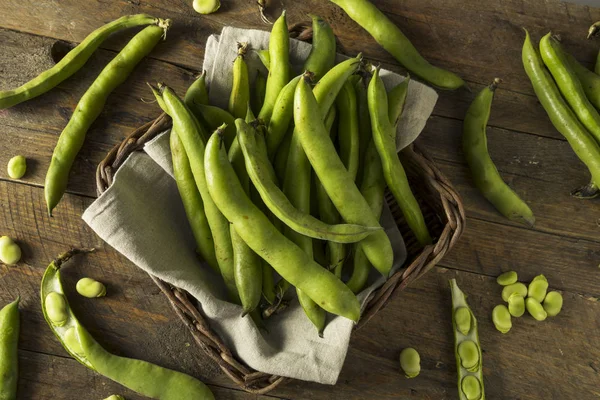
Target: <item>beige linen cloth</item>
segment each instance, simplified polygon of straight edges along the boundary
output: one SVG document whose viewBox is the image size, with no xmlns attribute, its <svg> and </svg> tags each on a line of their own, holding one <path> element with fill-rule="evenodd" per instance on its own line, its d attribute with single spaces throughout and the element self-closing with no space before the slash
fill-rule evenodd
<svg viewBox="0 0 600 400">
<path fill-rule="evenodd" d="M 172 174 L 168 135 L 168 131 L 146 145 L 145 150 L 131 155 L 116 174 L 113 185 L 84 212 L 83 219 L 102 239 L 146 272 L 188 292 L 197 300 L 210 325 L 248 366 L 263 372 L 327 384 L 335 384 L 346 356 L 353 323 L 345 318 L 330 316 L 323 338 L 319 337 L 295 299 L 284 313 L 273 316 L 266 321 L 266 331 L 258 330 L 250 318 L 241 318 L 241 307 L 225 301 L 225 291 L 220 279 L 207 265 L 201 262 L 195 252 L 195 245 Z M 252 49 L 267 48 L 269 32 L 225 27 L 220 36 L 212 35 L 207 42 L 204 67 L 210 80 L 210 99 L 212 103 L 225 108 L 230 91 L 232 63 L 236 55 L 236 42 L 248 42 Z M 416 138 L 423 128 L 435 105 L 437 94 L 430 87 L 411 81 L 404 115 L 399 130 L 398 148 L 402 148 Z M 386 205 L 381 222 L 392 241 L 395 252 L 395 269 L 400 268 L 407 257 L 402 238 Z M 291 40 L 291 62 L 297 73 L 310 50 L 310 44 Z M 358 296 L 363 306 L 371 292 L 383 283 L 383 278 L 373 270 L 368 287 Z M 256 55 L 251 50 L 247 60 L 252 81 L 258 69 L 264 70 Z M 388 88 L 402 81 L 404 77 L 382 70 L 382 77 Z"/>
</svg>

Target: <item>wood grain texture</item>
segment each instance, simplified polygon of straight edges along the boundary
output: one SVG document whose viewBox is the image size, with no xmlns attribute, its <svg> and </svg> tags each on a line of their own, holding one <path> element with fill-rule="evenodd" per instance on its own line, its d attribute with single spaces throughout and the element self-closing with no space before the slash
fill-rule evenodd
<svg viewBox="0 0 600 400">
<path fill-rule="evenodd" d="M 16 269 L 0 265 L 0 306 L 21 294 L 23 333 L 19 344 L 21 367 L 19 399 L 60 399 L 103 398 L 113 393 L 124 393 L 129 400 L 141 398 L 71 361 L 47 328 L 39 307 L 38 285 L 46 265 L 58 253 L 72 246 L 96 246 L 98 253 L 76 259 L 63 270 L 67 294 L 77 314 L 101 344 L 116 354 L 140 358 L 183 371 L 207 381 L 219 399 L 397 399 L 456 399 L 455 361 L 452 346 L 448 279 L 456 277 L 479 321 L 484 358 L 485 388 L 489 399 L 590 399 L 599 398 L 600 285 L 598 281 L 600 219 L 598 201 L 574 201 L 567 192 L 588 180 L 588 173 L 558 132 L 553 128 L 533 93 L 521 66 L 522 27 L 527 27 L 536 39 L 550 30 L 561 35 L 565 46 L 587 65 L 592 66 L 599 43 L 583 40 L 588 24 L 600 18 L 600 9 L 548 0 L 482 0 L 374 0 L 430 61 L 464 76 L 473 91 L 443 92 L 420 141 L 463 196 L 469 219 L 463 239 L 438 267 L 391 302 L 365 328 L 354 333 L 344 368 L 336 387 L 293 381 L 266 397 L 243 394 L 203 356 L 148 276 L 106 245 L 79 218 L 95 196 L 94 173 L 98 161 L 131 130 L 159 114 L 145 83 L 163 80 L 182 94 L 202 64 L 206 38 L 226 25 L 263 29 L 254 1 L 225 0 L 219 13 L 203 17 L 194 14 L 188 1 L 155 0 L 151 2 L 120 0 L 84 2 L 71 0 L 39 2 L 28 0 L 0 0 L 0 55 L 0 90 L 20 84 L 52 65 L 52 49 L 57 40 L 78 43 L 92 30 L 120 15 L 145 12 L 175 20 L 168 37 L 109 98 L 104 111 L 91 129 L 71 175 L 68 192 L 52 218 L 45 216 L 42 185 L 52 150 L 76 103 L 97 74 L 136 31 L 122 31 L 109 39 L 82 70 L 42 97 L 1 112 L 0 167 L 17 153 L 29 157 L 28 174 L 20 181 L 9 180 L 4 167 L 0 168 L 0 233 L 15 237 L 23 249 L 23 260 Z M 488 129 L 489 150 L 503 178 L 530 204 L 538 220 L 533 230 L 505 221 L 473 187 L 460 148 L 461 120 L 475 93 L 497 76 L 505 80 L 497 92 Z M 554 289 L 564 290 L 565 307 L 559 316 L 540 323 L 527 316 L 513 320 L 513 329 L 505 336 L 495 330 L 490 319 L 491 309 L 502 300 L 494 276 L 514 268 L 524 282 L 543 272 Z M 306 12 L 318 13 L 331 23 L 346 53 L 360 52 L 390 69 L 402 72 L 402 68 L 338 8 L 326 0 L 283 1 L 290 24 L 306 19 Z M 407 380 L 398 371 L 398 353 L 406 346 L 417 347 L 422 357 L 422 373 L 417 379 Z M 72 288 L 81 276 L 91 276 L 108 284 L 108 296 L 101 299 L 82 299 Z"/>
</svg>

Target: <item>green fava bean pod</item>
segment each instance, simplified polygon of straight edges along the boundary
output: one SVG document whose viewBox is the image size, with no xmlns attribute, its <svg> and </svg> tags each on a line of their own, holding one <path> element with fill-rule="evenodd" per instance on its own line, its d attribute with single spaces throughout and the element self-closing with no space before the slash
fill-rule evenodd
<svg viewBox="0 0 600 400">
<path fill-rule="evenodd" d="M 507 286 L 516 283 L 518 280 L 518 276 L 516 272 L 514 271 L 507 271 L 496 278 L 497 283 L 502 286 Z"/>
<path fill-rule="evenodd" d="M 508 299 L 508 309 L 510 314 L 514 317 L 520 317 L 524 314 L 525 310 L 525 301 L 524 297 L 519 294 L 515 292 L 510 295 Z"/>
<path fill-rule="evenodd" d="M 398 156 L 396 148 L 396 131 L 390 122 L 388 111 L 388 99 L 384 84 L 379 75 L 379 67 L 374 73 L 368 88 L 368 102 L 372 127 L 373 139 L 381 160 L 385 179 L 400 208 L 407 223 L 421 245 L 431 244 L 432 240 L 424 220 L 423 214 L 411 189 L 406 174 Z"/>
<path fill-rule="evenodd" d="M 547 316 L 553 317 L 557 315 L 561 311 L 563 303 L 563 298 L 560 292 L 554 291 L 550 291 L 546 296 L 543 303 L 543 307 L 547 314 Z"/>
<path fill-rule="evenodd" d="M 109 353 L 100 346 L 80 323 L 68 305 L 64 296 L 60 273 L 61 267 L 74 255 L 93 251 L 87 250 L 74 249 L 60 255 L 49 264 L 43 276 L 40 291 L 42 302 L 42 310 L 45 318 L 53 332 L 65 349 L 74 358 L 87 367 L 142 395 L 155 399 L 168 400 L 178 400 L 184 398 L 209 400 L 214 398 L 207 386 L 188 375 L 154 365 L 144 361 L 120 357 Z M 53 293 L 63 296 L 67 315 L 66 324 L 59 326 L 55 325 L 52 321 L 46 299 Z"/>
<path fill-rule="evenodd" d="M 258 115 L 264 103 L 266 88 L 266 77 L 258 70 L 254 83 L 254 90 L 253 95 L 251 100 L 253 112 Z"/>
<path fill-rule="evenodd" d="M 266 136 L 266 144 L 269 158 L 273 160 L 285 137 L 293 117 L 293 103 L 294 93 L 298 82 L 301 76 L 297 76 L 290 81 L 281 91 L 278 95 L 268 127 L 268 132 Z"/>
<path fill-rule="evenodd" d="M 164 21 L 146 14 L 138 14 L 124 16 L 105 25 L 97 29 L 91 33 L 78 45 L 70 51 L 55 65 L 51 68 L 43 72 L 35 78 L 13 90 L 0 91 L 0 109 L 4 109 L 36 97 L 50 90 L 79 70 L 87 61 L 95 51 L 111 34 L 120 30 L 132 27 L 154 24 L 158 25 L 164 23 Z"/>
<path fill-rule="evenodd" d="M 338 95 L 336 102 L 338 118 L 338 140 L 340 157 L 346 168 L 355 181 L 359 166 L 359 126 L 356 94 L 351 82 L 347 81 Z"/>
<path fill-rule="evenodd" d="M 244 58 L 246 54 L 248 43 L 238 43 L 238 55 L 234 61 L 233 70 L 233 82 L 228 107 L 228 111 L 232 114 L 234 118 L 245 118 L 250 100 L 250 90 L 248 74 L 248 68 Z"/>
<path fill-rule="evenodd" d="M 546 295 L 548 287 L 548 282 L 544 275 L 538 275 L 533 279 L 529 285 L 528 290 L 527 296 L 532 298 L 536 300 L 537 302 L 542 303 Z"/>
<path fill-rule="evenodd" d="M 401 115 L 404 109 L 408 92 L 410 81 L 410 76 L 407 76 L 404 80 L 388 92 L 388 113 L 390 122 L 396 129 L 399 123 Z"/>
<path fill-rule="evenodd" d="M 93 279 L 89 278 L 82 278 L 77 282 L 76 287 L 77 292 L 81 295 L 85 297 L 91 298 L 102 297 L 106 295 L 106 288 L 104 284 Z"/>
<path fill-rule="evenodd" d="M 564 98 L 578 117 L 580 122 L 584 125 L 598 143 L 600 143 L 600 114 L 586 97 L 583 86 L 570 64 L 558 40 L 549 33 L 541 39 L 539 44 L 541 56 L 545 64 L 552 75 L 558 87 Z"/>
<path fill-rule="evenodd" d="M 197 250 L 200 255 L 214 271 L 220 272 L 219 266 L 217 261 L 214 242 L 212 234 L 205 211 L 205 207 L 194 178 L 189 159 L 186 153 L 180 138 L 176 131 L 172 130 L 170 136 L 170 146 L 173 169 L 173 173 L 184 208 L 189 223 L 196 242 Z"/>
<path fill-rule="evenodd" d="M 381 228 L 347 224 L 329 225 L 294 207 L 278 186 L 273 168 L 269 161 L 266 152 L 262 151 L 260 143 L 265 141 L 264 137 L 258 132 L 250 128 L 247 124 L 238 119 L 236 123 L 239 142 L 244 155 L 247 170 L 252 182 L 266 205 L 273 214 L 296 232 L 313 238 L 343 243 L 352 243 L 362 240 L 372 232 Z"/>
<path fill-rule="evenodd" d="M 399 359 L 400 359 L 400 365 L 405 374 L 406 378 L 413 378 L 419 375 L 421 369 L 420 362 L 420 356 L 418 352 L 413 348 L 406 348 L 401 351 Z"/>
<path fill-rule="evenodd" d="M 502 297 L 503 301 L 508 302 L 509 297 L 514 293 L 516 293 L 525 298 L 527 296 L 528 292 L 527 285 L 526 287 L 523 283 L 517 282 L 517 283 L 505 286 L 504 287 L 502 291 Z"/>
<path fill-rule="evenodd" d="M 410 41 L 392 21 L 373 4 L 367 0 L 330 0 L 341 7 L 348 15 L 352 19 L 370 33 L 372 37 L 402 65 L 410 71 L 421 78 L 442 89 L 456 89 L 464 85 L 464 81 L 455 74 L 432 65 L 422 57 Z"/>
<path fill-rule="evenodd" d="M 313 117 L 324 110 L 320 107 L 306 79 L 301 79 L 296 90 L 294 104 L 295 134 L 297 131 L 302 146 L 308 157 L 315 172 L 330 198 L 344 220 L 348 223 L 370 226 L 379 226 L 379 222 L 357 187 L 352 177 L 341 161 L 322 121 Z M 360 245 L 369 260 L 384 276 L 388 276 L 393 263 L 393 253 L 390 241 L 384 231 L 377 231 L 361 241 Z M 314 93 L 326 81 L 327 75 L 315 86 Z M 343 63 L 335 67 L 340 67 Z"/>
<path fill-rule="evenodd" d="M 600 146 L 578 120 L 576 116 L 562 97 L 552 77 L 546 70 L 542 60 L 532 43 L 527 30 L 522 52 L 522 59 L 525 70 L 531 82 L 537 97 L 557 130 L 565 137 L 579 158 L 589 169 L 592 177 L 591 182 L 597 188 L 600 184 Z"/>
<path fill-rule="evenodd" d="M 512 327 L 511 315 L 508 309 L 505 305 L 496 305 L 492 312 L 492 320 L 497 330 L 504 334 L 508 332 Z"/>
<path fill-rule="evenodd" d="M 200 104 L 207 105 L 209 104 L 208 91 L 206 80 L 206 71 L 202 71 L 202 72 L 198 77 L 189 87 L 186 92 L 184 99 L 185 103 L 190 109 L 192 104 Z"/>
<path fill-rule="evenodd" d="M 565 51 L 564 54 L 573 70 L 577 76 L 589 101 L 598 109 L 600 109 L 600 75 L 591 71 L 580 63 L 569 53 Z"/>
<path fill-rule="evenodd" d="M 277 98 L 280 92 L 288 82 L 290 73 L 289 54 L 289 34 L 286 19 L 285 9 L 273 25 L 269 41 L 269 73 L 267 78 L 264 98 L 261 109 L 258 115 L 259 119 L 268 124 Z"/>
<path fill-rule="evenodd" d="M 262 50 L 257 50 L 256 53 L 266 70 L 269 70 L 270 64 L 270 59 L 269 50 L 267 49 L 260 49 Z"/>
<path fill-rule="evenodd" d="M 215 202 L 245 242 L 266 261 L 288 282 L 305 292 L 310 298 L 327 311 L 357 321 L 360 315 L 360 305 L 353 293 L 336 277 L 313 260 L 300 248 L 279 232 L 270 221 L 252 202 L 245 193 L 221 145 L 223 139 L 218 135 L 213 135 L 207 144 L 205 158 L 206 178 L 210 193 Z"/>
<path fill-rule="evenodd" d="M 165 35 L 171 20 L 159 20 L 156 25 L 148 26 L 129 41 L 126 45 L 117 55 L 101 72 L 81 98 L 71 118 L 61 134 L 55 147 L 45 181 L 45 198 L 49 215 L 52 216 L 52 210 L 56 207 L 66 190 L 69 174 L 74 161 L 84 142 L 87 131 L 101 112 L 110 93 L 117 87 L 124 82 L 135 67 L 155 46 Z"/>
<path fill-rule="evenodd" d="M 16 300 L 3 307 L 0 311 L 0 400 L 12 400 L 16 399 L 18 376 L 18 343 L 20 328 L 20 322 L 18 304 L 19 306 L 20 296 Z"/>
<path fill-rule="evenodd" d="M 309 15 L 312 20 L 312 46 L 311 51 L 304 65 L 303 70 L 312 72 L 314 75 L 314 82 L 318 81 L 323 76 L 335 65 L 336 49 L 336 41 L 335 36 L 331 27 L 325 20 L 318 16 L 314 15 Z"/>
<path fill-rule="evenodd" d="M 466 114 L 463 125 L 462 147 L 475 185 L 488 201 L 503 215 L 510 220 L 532 226 L 535 221 L 534 215 L 528 205 L 505 183 L 488 153 L 486 132 L 486 128 L 490 113 L 495 90 L 500 81 L 497 77 L 492 84 L 482 90 L 473 101 Z"/>
<path fill-rule="evenodd" d="M 8 163 L 7 168 L 7 172 L 10 178 L 15 179 L 21 179 L 25 175 L 27 166 L 25 157 L 20 155 L 11 158 Z"/>
<path fill-rule="evenodd" d="M 458 286 L 455 279 L 450 279 L 450 283 L 452 302 L 452 321 L 454 334 L 455 356 L 457 364 L 458 380 L 458 391 L 460 400 L 475 399 L 485 400 L 483 385 L 482 353 L 479 338 L 477 321 L 470 308 L 466 300 L 466 296 Z M 477 383 L 479 387 L 479 397 L 470 397 L 473 392 L 468 389 L 465 391 L 465 379 L 472 382 L 469 384 Z"/>
<path fill-rule="evenodd" d="M 529 313 L 532 317 L 538 321 L 544 321 L 547 317 L 547 313 L 541 304 L 535 299 L 529 296 L 525 301 L 526 308 Z"/>
<path fill-rule="evenodd" d="M 227 149 L 231 147 L 236 137 L 235 122 L 235 118 L 227 111 L 218 107 L 209 105 L 194 103 L 189 109 L 192 111 L 193 115 L 197 117 L 199 121 L 203 122 L 209 132 L 206 136 L 206 140 L 208 140 L 208 136 L 222 125 L 226 123 L 226 127 L 224 133 L 225 144 Z"/>
<path fill-rule="evenodd" d="M 159 91 L 154 94 L 163 100 L 166 107 L 166 112 L 173 118 L 173 130 L 178 134 L 190 162 L 190 166 L 195 182 L 204 204 L 205 213 L 212 235 L 215 248 L 215 256 L 224 281 L 228 289 L 231 300 L 235 302 L 239 300 L 235 283 L 233 263 L 233 250 L 230 232 L 230 224 L 217 207 L 210 194 L 207 185 L 204 164 L 205 143 L 202 138 L 203 134 L 200 130 L 200 126 L 183 102 L 172 89 L 160 84 Z"/>
</svg>

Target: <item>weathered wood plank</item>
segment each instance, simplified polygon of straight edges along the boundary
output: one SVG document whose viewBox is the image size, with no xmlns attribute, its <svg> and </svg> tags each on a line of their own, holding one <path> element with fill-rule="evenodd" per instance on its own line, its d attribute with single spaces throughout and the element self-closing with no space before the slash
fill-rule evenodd
<svg viewBox="0 0 600 400">
<path fill-rule="evenodd" d="M 533 93 L 521 66 L 520 51 L 523 39 L 522 27 L 528 27 L 536 38 L 550 31 L 561 34 L 567 47 L 578 57 L 589 64 L 593 62 L 597 45 L 583 40 L 588 26 L 600 17 L 600 9 L 552 0 L 541 3 L 512 0 L 507 2 L 451 1 L 446 2 L 410 0 L 401 4 L 388 0 L 379 0 L 374 3 L 389 14 L 391 19 L 398 24 L 424 56 L 439 66 L 451 69 L 470 81 L 485 84 L 496 75 L 501 74 L 508 88 L 527 93 Z M 238 1 L 227 6 L 223 12 L 201 17 L 195 14 L 188 3 L 175 3 L 165 0 L 149 3 L 114 1 L 111 8 L 101 3 L 90 4 L 83 17 L 79 11 L 79 5 L 72 0 L 61 2 L 59 6 L 41 6 L 28 0 L 24 2 L 12 0 L 5 7 L 6 18 L 0 23 L 2 27 L 73 41 L 79 41 L 98 26 L 123 14 L 142 12 L 173 18 L 175 22 L 170 43 L 163 44 L 154 56 L 195 69 L 200 68 L 200 60 L 194 50 L 201 56 L 206 32 L 224 25 L 231 25 L 264 29 L 254 3 Z M 368 58 L 395 63 L 393 59 L 339 9 L 329 2 L 315 0 L 303 2 L 285 0 L 282 5 L 288 9 L 288 18 L 291 24 L 303 20 L 310 11 L 328 19 L 347 51 L 352 53 L 363 52 Z M 73 15 L 71 24 L 57 24 L 52 21 L 63 21 Z M 110 42 L 106 48 L 116 48 Z"/>
</svg>

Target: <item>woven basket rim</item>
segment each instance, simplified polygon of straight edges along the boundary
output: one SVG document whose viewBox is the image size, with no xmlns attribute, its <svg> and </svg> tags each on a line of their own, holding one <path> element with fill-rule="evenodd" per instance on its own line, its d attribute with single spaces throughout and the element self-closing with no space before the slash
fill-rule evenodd
<svg viewBox="0 0 600 400">
<path fill-rule="evenodd" d="M 393 275 L 379 288 L 370 295 L 365 309 L 354 329 L 360 329 L 380 310 L 389 302 L 398 289 L 402 290 L 425 274 L 438 263 L 455 244 L 463 232 L 466 218 L 461 197 L 449 181 L 441 172 L 430 157 L 417 144 L 413 144 L 402 152 L 418 170 L 424 185 L 430 188 L 438 195 L 439 209 L 443 210 L 443 228 L 439 237 L 433 244 L 425 246 L 420 253 Z M 291 378 L 268 374 L 250 368 L 237 358 L 218 335 L 211 329 L 208 322 L 186 292 L 179 288 L 174 287 L 154 276 L 149 275 L 167 298 L 172 307 L 191 333 L 199 347 L 242 389 L 253 394 L 266 394 Z M 141 151 L 146 143 L 171 126 L 171 118 L 163 113 L 158 117 L 134 130 L 121 142 L 115 146 L 99 164 L 96 173 L 97 192 L 99 196 L 106 191 L 113 181 L 114 175 L 130 154 L 136 151 Z"/>
</svg>

